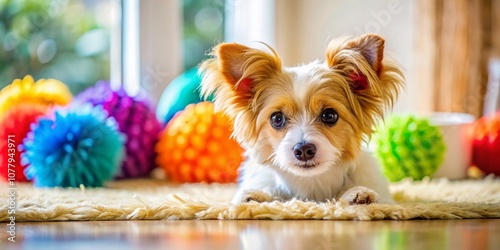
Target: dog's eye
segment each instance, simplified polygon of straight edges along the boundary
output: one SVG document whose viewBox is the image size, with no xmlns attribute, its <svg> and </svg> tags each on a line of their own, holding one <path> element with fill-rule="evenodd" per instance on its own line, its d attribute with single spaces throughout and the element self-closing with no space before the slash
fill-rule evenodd
<svg viewBox="0 0 500 250">
<path fill-rule="evenodd" d="M 321 115 L 321 121 L 326 124 L 330 125 L 334 125 L 338 120 L 339 118 L 338 114 L 334 109 L 330 108 L 325 108 L 327 109 L 324 109 Z"/>
<path fill-rule="evenodd" d="M 270 123 L 274 128 L 278 129 L 284 126 L 286 122 L 286 119 L 282 112 L 275 112 L 271 115 L 270 119 Z"/>
</svg>

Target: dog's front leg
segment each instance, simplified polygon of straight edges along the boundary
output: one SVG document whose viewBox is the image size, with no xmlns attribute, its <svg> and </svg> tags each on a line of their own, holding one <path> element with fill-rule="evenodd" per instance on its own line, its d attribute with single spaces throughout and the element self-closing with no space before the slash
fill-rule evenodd
<svg viewBox="0 0 500 250">
<path fill-rule="evenodd" d="M 259 190 L 253 189 L 249 189 L 251 190 L 243 190 L 239 196 L 235 197 L 237 199 L 238 203 L 245 203 L 254 201 L 259 202 L 269 202 L 274 200 L 272 196 L 269 194 L 265 192 Z"/>
<path fill-rule="evenodd" d="M 345 200 L 350 203 L 349 204 L 353 205 L 358 204 L 367 204 L 374 203 L 378 201 L 378 194 L 373 190 L 363 186 L 355 186 L 355 187 L 348 189 L 341 197 L 341 199 Z"/>
<path fill-rule="evenodd" d="M 233 199 L 233 203 L 237 204 L 240 203 L 246 203 L 254 201 L 259 203 L 264 202 L 269 202 L 274 200 L 273 196 L 270 194 L 266 192 L 254 189 L 250 189 L 246 190 L 240 190 Z"/>
</svg>

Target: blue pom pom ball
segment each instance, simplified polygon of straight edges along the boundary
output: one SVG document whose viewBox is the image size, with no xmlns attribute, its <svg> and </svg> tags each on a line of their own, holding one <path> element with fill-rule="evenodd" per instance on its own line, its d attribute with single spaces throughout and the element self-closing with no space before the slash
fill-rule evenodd
<svg viewBox="0 0 500 250">
<path fill-rule="evenodd" d="M 107 113 L 99 107 L 93 107 L 89 104 L 81 106 L 74 105 L 62 108 L 55 109 L 51 117 L 40 118 L 37 123 L 33 125 L 22 145 L 25 151 L 22 155 L 23 164 L 30 164 L 25 170 L 26 178 L 33 179 L 35 187 L 77 187 L 81 185 L 92 187 L 101 187 L 104 182 L 112 179 L 117 172 L 124 156 L 124 140 L 123 135 L 119 133 L 116 122 L 112 117 L 107 118 Z"/>
</svg>

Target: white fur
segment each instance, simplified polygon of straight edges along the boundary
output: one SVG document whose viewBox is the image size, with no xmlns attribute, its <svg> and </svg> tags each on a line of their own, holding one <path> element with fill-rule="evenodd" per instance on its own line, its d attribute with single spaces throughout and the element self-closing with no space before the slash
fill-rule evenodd
<svg viewBox="0 0 500 250">
<path fill-rule="evenodd" d="M 312 176 L 299 176 L 274 165 L 262 165 L 252 160 L 251 156 L 240 168 L 241 173 L 240 186 L 238 192 L 233 201 L 235 203 L 240 202 L 241 197 L 247 190 L 259 190 L 279 199 L 287 200 L 293 198 L 304 200 L 324 201 L 334 199 L 338 199 L 349 189 L 358 186 L 365 186 L 377 192 L 379 196 L 379 202 L 390 203 L 392 200 L 388 190 L 388 184 L 386 180 L 378 170 L 378 164 L 371 154 L 365 151 L 361 151 L 358 161 L 346 164 L 325 166 L 326 172 Z"/>
<path fill-rule="evenodd" d="M 305 120 L 299 121 L 299 125 L 292 125 L 288 130 L 285 136 L 275 151 L 274 164 L 283 170 L 291 172 L 293 174 L 300 176 L 312 176 L 321 174 L 327 171 L 329 165 L 334 165 L 340 157 L 340 151 L 331 144 L 329 142 L 326 138 L 317 131 L 313 130 L 312 127 L 307 125 Z M 305 162 L 297 160 L 293 153 L 293 146 L 301 142 L 306 142 L 314 144 L 316 147 L 316 154 L 314 158 Z M 303 165 L 314 165 L 314 167 L 308 168 L 304 168 Z"/>
<path fill-rule="evenodd" d="M 314 74 L 314 72 L 321 68 L 327 69 L 327 65 L 317 60 L 310 63 L 306 64 L 296 67 L 291 67 L 285 68 L 285 72 L 293 76 L 294 79 L 293 84 L 294 96 L 298 99 L 299 103 L 305 103 L 305 96 L 309 87 L 313 84 L 317 84 L 321 83 L 322 78 L 319 78 L 317 74 Z"/>
</svg>

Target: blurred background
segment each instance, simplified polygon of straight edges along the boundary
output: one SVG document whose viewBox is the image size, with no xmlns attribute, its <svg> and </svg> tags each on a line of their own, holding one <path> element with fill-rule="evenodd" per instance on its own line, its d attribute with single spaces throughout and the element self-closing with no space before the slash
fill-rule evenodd
<svg viewBox="0 0 500 250">
<path fill-rule="evenodd" d="M 181 73 L 196 66 L 204 59 L 209 48 L 222 41 L 234 41 L 257 47 L 256 41 L 262 41 L 274 47 L 288 66 L 317 59 L 324 59 L 325 49 L 330 39 L 345 35 L 356 36 L 365 33 L 376 33 L 386 38 L 386 55 L 402 63 L 407 77 L 407 87 L 395 107 L 395 111 L 408 112 L 445 111 L 466 112 L 478 117 L 499 108 L 498 94 L 500 74 L 500 1 L 490 0 L 376 0 L 370 1 L 352 0 L 113 0 L 0 0 L 0 88 L 29 73 L 36 78 L 57 78 L 69 85 L 74 95 L 102 78 L 116 85 L 123 84 L 132 94 L 143 88 L 157 101 L 168 84 Z"/>
<path fill-rule="evenodd" d="M 6 85 L 16 78 L 21 78 L 27 74 L 32 74 L 36 79 L 49 77 L 56 78 L 68 83 L 73 92 L 79 92 L 89 85 L 94 83 L 99 79 L 108 79 L 110 75 L 110 23 L 109 2 L 103 1 L 58 1 L 20 0 L 0 0 L 0 88 Z"/>
</svg>

